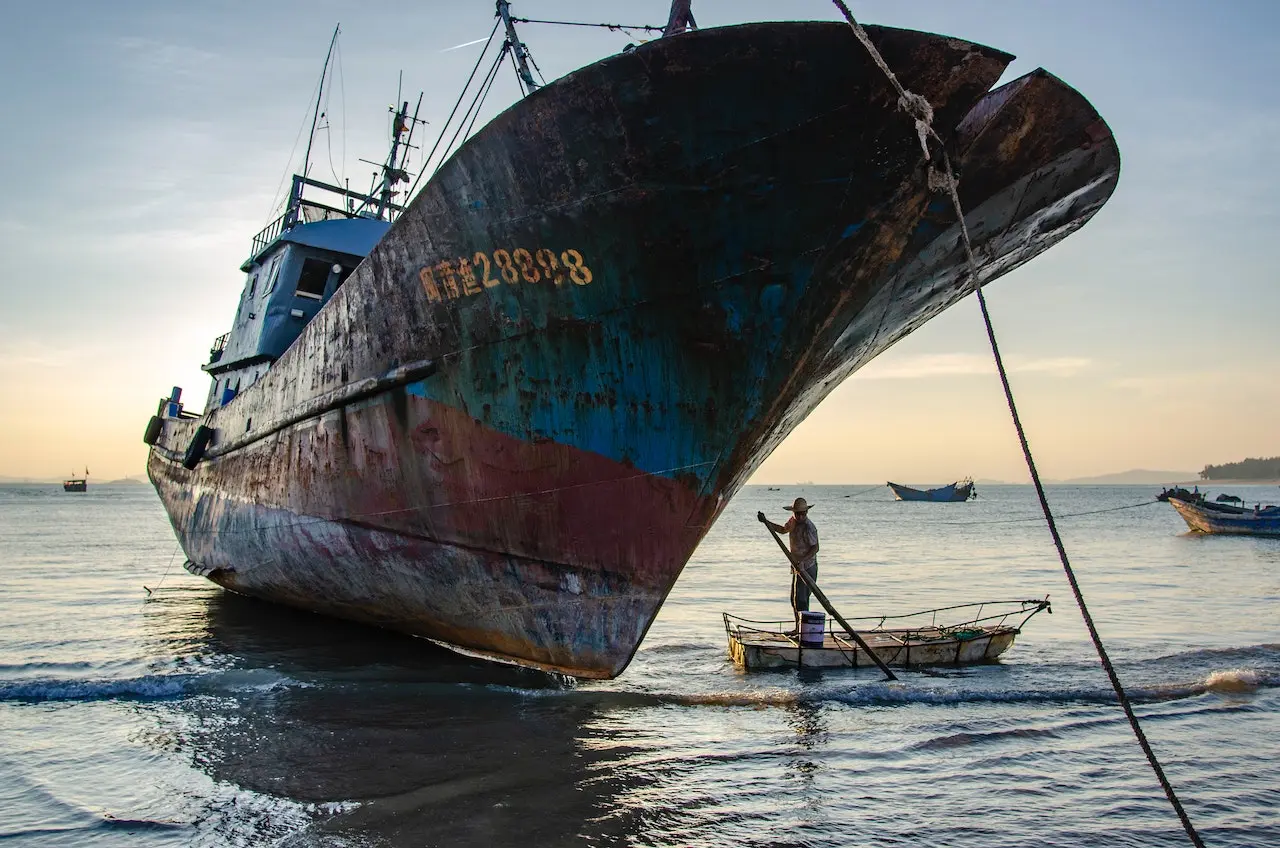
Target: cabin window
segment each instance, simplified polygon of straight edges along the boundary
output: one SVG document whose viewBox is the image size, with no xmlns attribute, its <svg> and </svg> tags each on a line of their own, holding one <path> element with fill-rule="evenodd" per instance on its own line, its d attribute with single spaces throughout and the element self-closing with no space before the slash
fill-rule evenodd
<svg viewBox="0 0 1280 848">
<path fill-rule="evenodd" d="M 330 263 L 317 259 L 306 259 L 297 283 L 296 294 L 302 296 L 317 299 L 322 299 L 331 270 Z"/>
<path fill-rule="evenodd" d="M 256 291 L 256 284 L 259 276 L 256 273 L 250 276 L 247 298 L 251 300 L 255 297 Z"/>
<path fill-rule="evenodd" d="M 269 294 L 274 290 L 280 271 L 281 263 L 280 256 L 273 258 L 267 272 L 267 282 L 264 288 L 264 293 Z"/>
</svg>

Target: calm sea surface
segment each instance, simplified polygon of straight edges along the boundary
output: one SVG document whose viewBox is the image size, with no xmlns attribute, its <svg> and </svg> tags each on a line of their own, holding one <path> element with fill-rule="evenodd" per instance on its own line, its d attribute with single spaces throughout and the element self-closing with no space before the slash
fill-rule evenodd
<svg viewBox="0 0 1280 848">
<path fill-rule="evenodd" d="M 966 504 L 897 504 L 884 487 L 750 487 L 733 502 L 686 569 L 628 671 L 617 681 L 566 685 L 539 674 L 474 662 L 429 644 L 236 597 L 186 573 L 166 518 L 150 487 L 94 486 L 83 496 L 36 485 L 0 487 L 0 839 L 11 845 L 283 845 L 287 846 L 558 845 L 1176 846 L 1189 844 L 1135 741 L 1088 640 L 1029 486 L 979 486 L 980 499 Z M 1194 537 L 1167 504 L 1060 519 L 1061 530 L 1095 620 L 1168 774 L 1209 846 L 1280 846 L 1280 539 Z M 781 506 L 803 493 L 821 533 L 820 582 L 845 616 L 905 612 L 967 601 L 1052 596 L 1054 615 L 1037 615 L 998 665 L 901 673 L 898 684 L 869 671 L 741 673 L 728 663 L 720 612 L 767 619 L 787 616 L 787 566 L 753 517 L 759 508 L 782 520 Z M 1137 504 L 1154 496 L 1153 487 L 1050 487 L 1051 504 L 1063 515 Z M 1276 487 L 1232 487 L 1247 500 L 1280 500 Z"/>
</svg>

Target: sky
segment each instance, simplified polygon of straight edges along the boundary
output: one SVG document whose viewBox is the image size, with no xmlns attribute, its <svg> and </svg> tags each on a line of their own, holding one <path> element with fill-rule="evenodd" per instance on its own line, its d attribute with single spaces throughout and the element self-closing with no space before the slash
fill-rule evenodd
<svg viewBox="0 0 1280 848">
<path fill-rule="evenodd" d="M 452 106 L 481 45 L 448 49 L 488 36 L 494 8 L 487 0 L 384 2 L 33 2 L 13 0 L 0 33 L 0 174 L 10 199 L 0 211 L 0 476 L 48 478 L 87 466 L 99 481 L 144 473 L 146 450 L 140 438 L 158 398 L 179 384 L 198 408 L 209 385 L 200 369 L 212 340 L 229 328 L 243 281 L 239 269 L 255 233 L 273 218 L 281 187 L 299 160 L 322 62 L 335 25 L 342 24 L 335 73 L 313 154 L 322 178 L 346 177 L 363 187 L 385 149 L 388 115 L 403 71 L 403 100 L 424 91 L 423 116 L 438 128 Z M 1082 231 L 987 288 L 988 303 L 1038 468 L 1046 478 L 1064 479 L 1140 468 L 1194 472 L 1206 465 L 1280 454 L 1280 288 L 1273 251 L 1280 236 L 1280 186 L 1275 158 L 1280 126 L 1280 2 L 1074 0 L 1070 3 L 961 0 L 850 0 L 862 22 L 945 33 L 1017 54 L 1007 79 L 1041 65 L 1086 95 L 1112 127 L 1122 154 L 1122 172 L 1115 196 Z M 996 376 L 976 300 L 969 298 L 933 320 L 842 384 L 774 453 L 752 479 L 757 483 L 894 481 L 939 484 L 964 476 L 1021 482 L 1028 476 Z M 644 38 L 645 34 L 528 24 L 520 32 L 548 81 Z M 667 18 L 666 0 L 514 0 L 513 14 L 528 18 L 661 25 Z M 694 0 L 694 14 L 702 28 L 758 20 L 839 18 L 829 0 Z M 486 104 L 485 120 L 518 98 L 513 74 L 503 74 Z"/>
</svg>

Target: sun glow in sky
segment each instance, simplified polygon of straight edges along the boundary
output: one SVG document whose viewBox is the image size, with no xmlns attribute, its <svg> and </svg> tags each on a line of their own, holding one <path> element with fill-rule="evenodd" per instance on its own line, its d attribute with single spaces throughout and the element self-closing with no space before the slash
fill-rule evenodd
<svg viewBox="0 0 1280 848">
<path fill-rule="evenodd" d="M 312 155 L 322 177 L 365 187 L 372 168 L 358 160 L 382 157 L 388 116 L 401 70 L 407 99 L 424 89 L 424 115 L 436 128 L 443 123 L 471 66 L 493 22 L 490 2 L 180 4 L 126 1 L 12 5 L 0 35 L 0 104 L 6 127 L 0 145 L 8 201 L 0 210 L 0 286 L 0 476 L 54 477 L 87 464 L 99 480 L 143 473 L 146 451 L 140 434 L 159 397 L 178 384 L 197 408 L 209 385 L 200 369 L 212 340 L 229 327 L 243 280 L 238 270 L 254 234 L 273 218 L 284 182 L 299 160 L 312 97 L 333 26 L 342 23 L 336 78 Z M 1197 472 L 1205 464 L 1280 453 L 1280 346 L 1275 325 L 1280 306 L 1274 248 L 1280 207 L 1274 152 L 1280 130 L 1280 3 L 1078 1 L 1069 4 L 925 0 L 912 3 L 851 2 L 863 22 L 942 32 L 1015 53 L 1010 78 L 1041 65 L 1089 97 L 1113 129 L 1123 157 L 1119 189 L 1085 229 L 988 288 L 988 300 L 1038 465 L 1044 476 L 1062 478 L 1141 468 Z M 754 482 L 947 481 L 966 475 L 1022 482 L 1027 476 L 990 357 L 976 302 L 970 298 L 938 317 L 847 381 L 765 463 Z M 549 80 L 644 38 L 644 34 L 525 25 L 521 35 Z M 665 23 L 667 1 L 515 0 L 516 16 L 630 24 Z M 835 20 L 839 12 L 826 0 L 694 0 L 701 27 L 780 18 Z M 513 76 L 506 74 L 490 96 L 484 121 L 518 97 Z"/>
</svg>

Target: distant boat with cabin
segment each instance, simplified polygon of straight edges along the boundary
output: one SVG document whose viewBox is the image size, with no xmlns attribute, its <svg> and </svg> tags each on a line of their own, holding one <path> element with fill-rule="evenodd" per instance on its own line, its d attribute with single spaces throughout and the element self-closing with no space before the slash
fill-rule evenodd
<svg viewBox="0 0 1280 848">
<path fill-rule="evenodd" d="M 917 489 L 890 482 L 886 484 L 893 492 L 897 500 L 902 501 L 961 502 L 977 497 L 973 481 L 968 478 L 940 487 L 924 490 Z"/>
<path fill-rule="evenodd" d="M 64 492 L 77 493 L 83 493 L 87 491 L 87 477 L 90 475 L 86 466 L 83 477 L 76 477 L 73 471 L 71 477 L 63 481 L 63 488 Z"/>
<path fill-rule="evenodd" d="M 1193 532 L 1213 534 L 1280 536 L 1280 506 L 1273 505 L 1246 507 L 1200 500 L 1186 500 L 1174 497 L 1168 500 Z"/>
</svg>

